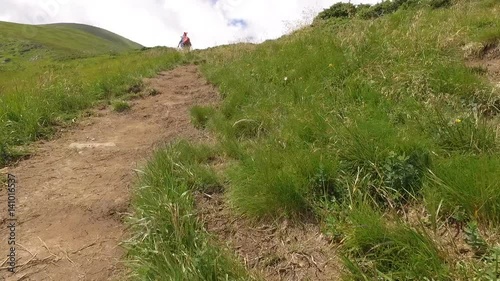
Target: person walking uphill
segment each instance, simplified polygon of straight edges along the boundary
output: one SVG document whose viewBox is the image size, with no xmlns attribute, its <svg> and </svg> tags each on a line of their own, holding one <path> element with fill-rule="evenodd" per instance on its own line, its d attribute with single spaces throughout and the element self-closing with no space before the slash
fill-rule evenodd
<svg viewBox="0 0 500 281">
<path fill-rule="evenodd" d="M 191 42 L 189 37 L 187 36 L 187 32 L 183 32 L 185 33 L 181 36 L 181 39 L 178 45 L 179 48 L 186 49 L 189 51 L 191 46 Z"/>
</svg>

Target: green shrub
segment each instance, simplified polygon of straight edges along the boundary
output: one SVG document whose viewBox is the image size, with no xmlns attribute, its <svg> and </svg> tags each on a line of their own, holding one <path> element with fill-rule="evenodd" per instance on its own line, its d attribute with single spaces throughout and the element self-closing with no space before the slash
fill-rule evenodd
<svg viewBox="0 0 500 281">
<path fill-rule="evenodd" d="M 379 3 L 368 8 L 364 9 L 358 14 L 361 19 L 372 19 L 380 17 L 389 14 L 393 13 L 398 10 L 400 6 L 400 2 L 405 2 L 403 1 L 393 1 L 387 0 Z"/>
<path fill-rule="evenodd" d="M 452 5 L 452 0 L 428 0 L 428 5 L 434 9 L 441 8 L 443 8 L 448 7 Z"/>
<path fill-rule="evenodd" d="M 393 13 L 400 9 L 404 9 L 417 6 L 421 3 L 421 0 L 385 0 L 381 2 L 371 6 L 363 6 L 359 7 L 358 11 L 357 16 L 362 19 L 373 19 Z M 442 0 L 445 1 L 447 0 Z"/>
<path fill-rule="evenodd" d="M 317 17 L 321 19 L 326 20 L 332 18 L 349 18 L 353 17 L 356 13 L 356 6 L 350 3 L 344 3 L 340 2 L 333 5 L 329 8 L 322 11 Z"/>
</svg>

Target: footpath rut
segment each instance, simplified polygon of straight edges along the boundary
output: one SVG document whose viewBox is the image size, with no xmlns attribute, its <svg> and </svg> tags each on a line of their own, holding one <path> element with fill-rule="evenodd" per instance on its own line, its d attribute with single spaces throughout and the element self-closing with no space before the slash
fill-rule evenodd
<svg viewBox="0 0 500 281">
<path fill-rule="evenodd" d="M 6 189 L 2 188 L 0 199 L 0 260 L 1 264 L 0 280 L 121 280 L 126 272 L 121 260 L 125 252 L 119 244 L 126 238 L 126 228 L 123 222 L 124 214 L 128 212 L 135 169 L 140 167 L 155 148 L 178 137 L 193 139 L 205 138 L 200 131 L 195 130 L 190 124 L 189 109 L 192 105 L 212 103 L 217 100 L 216 90 L 201 76 L 195 66 L 184 66 L 161 74 L 145 82 L 161 94 L 134 100 L 131 109 L 123 114 L 106 109 L 95 110 L 95 115 L 84 120 L 54 140 L 37 143 L 34 155 L 12 167 L 0 170 L 3 174 L 10 173 L 17 177 L 16 204 L 16 252 L 17 272 L 13 274 L 7 271 L 8 264 L 6 259 L 10 249 L 7 240 L 9 236 Z"/>
</svg>

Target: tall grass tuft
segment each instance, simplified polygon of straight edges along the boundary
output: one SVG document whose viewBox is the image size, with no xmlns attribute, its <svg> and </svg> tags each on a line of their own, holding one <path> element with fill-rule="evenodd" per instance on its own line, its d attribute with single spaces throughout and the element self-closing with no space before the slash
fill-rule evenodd
<svg viewBox="0 0 500 281">
<path fill-rule="evenodd" d="M 306 214 L 311 211 L 311 198 L 319 194 L 328 194 L 335 197 L 342 197 L 344 193 L 341 186 L 336 184 L 338 161 L 335 156 L 320 152 L 312 153 L 306 150 L 277 148 L 271 146 L 264 150 L 258 151 L 256 155 L 246 158 L 238 165 L 229 171 L 231 186 L 228 190 L 228 198 L 231 204 L 239 211 L 247 215 L 260 218 L 277 216 L 294 217 Z"/>
<path fill-rule="evenodd" d="M 194 147 L 182 142 L 171 146 L 157 152 L 140 174 L 140 178 L 133 202 L 134 212 L 129 221 L 134 236 L 125 243 L 128 250 L 128 263 L 133 270 L 133 280 L 251 280 L 244 267 L 216 243 L 210 235 L 205 232 L 197 218 L 191 191 L 196 188 L 196 184 L 190 183 L 190 178 L 198 174 L 193 169 L 197 163 L 202 163 L 208 160 L 213 154 L 205 147 Z"/>
<path fill-rule="evenodd" d="M 347 235 L 347 239 L 344 247 L 348 253 L 343 259 L 349 274 L 346 279 L 352 280 L 451 280 L 445 258 L 432 241 L 425 233 L 418 231 L 398 221 L 390 222 L 383 218 L 381 214 L 362 202 L 350 215 L 351 230 Z"/>
<path fill-rule="evenodd" d="M 447 119 L 440 114 L 437 114 L 436 118 L 428 123 L 423 130 L 429 131 L 439 145 L 446 150 L 451 151 L 455 151 L 474 154 L 489 153 L 496 152 L 498 148 L 498 144 L 495 129 L 485 118 L 479 118 L 467 117 L 463 118 Z"/>
<path fill-rule="evenodd" d="M 474 157 L 461 155 L 457 155 L 447 159 L 441 159 L 434 164 L 432 176 L 430 175 L 426 185 L 426 200 L 436 202 L 443 201 L 443 210 L 451 214 L 458 211 L 464 212 L 469 219 L 474 219 L 483 223 L 498 225 L 500 222 L 500 158 L 496 156 L 483 155 Z"/>
</svg>

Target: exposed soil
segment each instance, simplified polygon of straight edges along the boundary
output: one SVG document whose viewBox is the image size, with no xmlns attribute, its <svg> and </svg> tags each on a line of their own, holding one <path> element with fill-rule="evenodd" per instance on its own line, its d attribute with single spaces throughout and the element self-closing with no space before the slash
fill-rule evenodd
<svg viewBox="0 0 500 281">
<path fill-rule="evenodd" d="M 335 247 L 320 231 L 318 225 L 311 223 L 302 223 L 283 221 L 270 224 L 256 224 L 242 217 L 235 216 L 224 202 L 222 194 L 196 194 L 195 198 L 200 219 L 204 223 L 206 230 L 214 234 L 230 248 L 234 250 L 248 269 L 255 274 L 262 277 L 266 280 L 340 280 L 341 267 L 338 267 L 341 263 L 336 255 Z"/>
<path fill-rule="evenodd" d="M 203 133 L 191 127 L 188 109 L 195 104 L 217 102 L 217 94 L 214 88 L 202 78 L 195 66 L 186 66 L 162 73 L 156 78 L 145 81 L 161 94 L 134 100 L 131 109 L 123 113 L 116 113 L 107 108 L 95 111 L 94 116 L 87 118 L 54 140 L 36 143 L 35 153 L 32 157 L 2 171 L 12 173 L 17 177 L 16 244 L 17 272 L 13 275 L 5 269 L 8 265 L 4 260 L 9 252 L 7 240 L 9 233 L 7 229 L 7 200 L 4 185 L 0 197 L 0 244 L 1 262 L 0 280 L 122 280 L 126 273 L 125 266 L 121 263 L 124 252 L 120 244 L 127 234 L 123 221 L 124 213 L 129 212 L 130 190 L 135 176 L 133 170 L 139 167 L 157 146 L 179 137 L 193 139 L 204 138 Z"/>
<path fill-rule="evenodd" d="M 470 57 L 466 62 L 467 66 L 478 71 L 487 77 L 491 84 L 496 88 L 496 92 L 500 93 L 500 45 L 496 44 L 487 46 L 481 51 L 479 55 L 474 56 Z M 482 113 L 487 116 L 498 116 L 500 111 L 500 94 L 496 94 L 498 96 L 493 96 L 490 104 L 484 108 L 481 108 Z M 498 126 L 496 131 L 500 132 L 500 126 Z M 498 125 L 498 121 L 494 122 Z"/>
<path fill-rule="evenodd" d="M 496 86 L 500 87 L 500 45 L 494 45 L 486 48 L 479 58 L 475 58 L 471 59 L 466 64 L 471 67 L 481 68 L 485 70 L 488 77 L 491 82 Z"/>
<path fill-rule="evenodd" d="M 160 73 L 158 77 L 146 80 L 146 84 L 157 91 L 144 91 L 158 95 L 147 95 L 131 102 L 131 109 L 122 113 L 113 112 L 108 108 L 96 109 L 91 117 L 84 119 L 54 140 L 36 143 L 34 155 L 12 167 L 0 170 L 4 174 L 8 172 L 17 176 L 16 235 L 16 274 L 7 272 L 7 260 L 3 261 L 9 251 L 8 239 L 7 200 L 5 188 L 0 193 L 0 243 L 1 263 L 0 280 L 124 280 L 127 273 L 126 267 L 122 264 L 125 251 L 119 244 L 128 236 L 123 219 L 130 210 L 131 187 L 135 178 L 134 169 L 139 169 L 156 148 L 177 138 L 186 138 L 192 141 L 210 141 L 210 136 L 191 125 L 188 109 L 195 104 L 212 104 L 218 102 L 217 90 L 204 79 L 195 66 L 184 66 L 168 72 Z M 316 224 L 292 224 L 286 221 L 273 224 L 256 226 L 246 219 L 234 216 L 225 205 L 221 194 L 206 195 L 196 194 L 196 202 L 200 216 L 206 228 L 235 252 L 250 270 L 268 280 L 338 280 L 340 270 L 334 247 L 320 232 Z"/>
</svg>

